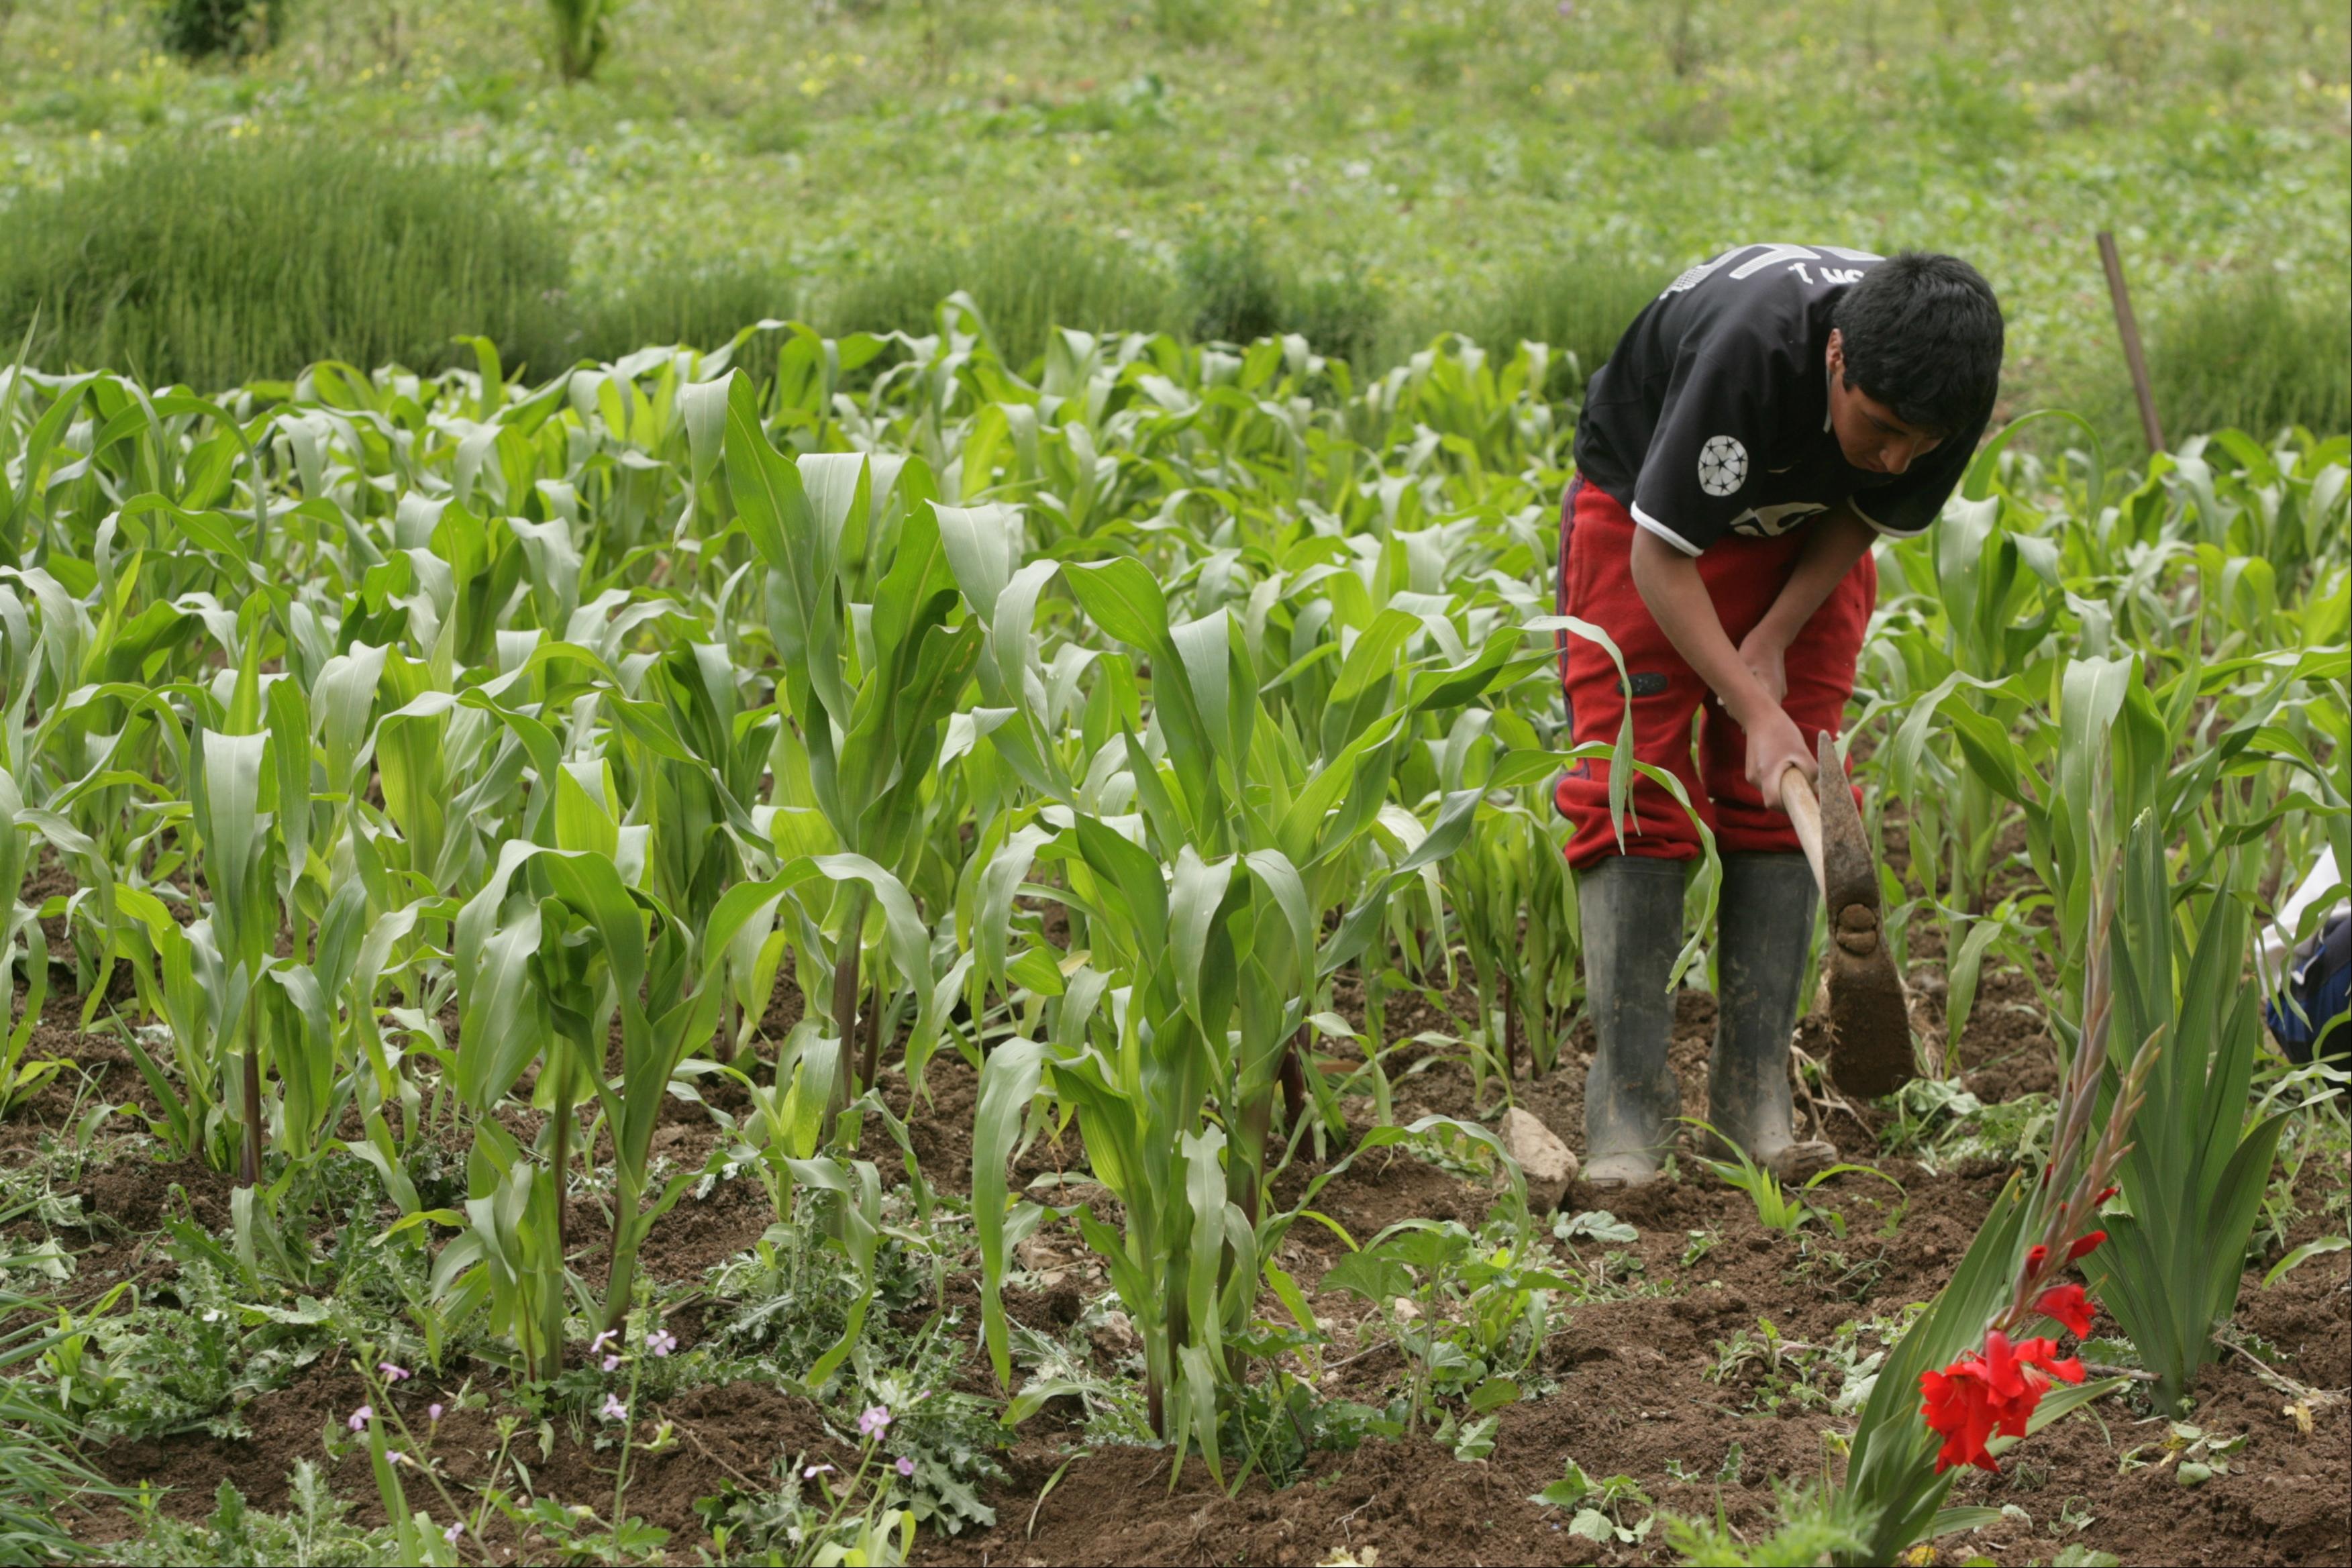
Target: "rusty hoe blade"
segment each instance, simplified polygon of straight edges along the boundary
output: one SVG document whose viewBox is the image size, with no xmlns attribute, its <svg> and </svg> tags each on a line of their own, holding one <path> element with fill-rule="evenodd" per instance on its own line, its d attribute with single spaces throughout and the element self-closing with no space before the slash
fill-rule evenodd
<svg viewBox="0 0 2352 1568">
<path fill-rule="evenodd" d="M 1833 1041 L 1829 1068 L 1838 1085 L 1848 1092 L 1874 1097 L 1892 1092 L 1916 1074 L 1905 990 L 1884 937 L 1882 906 L 1875 860 L 1833 743 L 1825 731 L 1818 743 L 1824 903 L 1832 938 L 1825 958 Z"/>
</svg>

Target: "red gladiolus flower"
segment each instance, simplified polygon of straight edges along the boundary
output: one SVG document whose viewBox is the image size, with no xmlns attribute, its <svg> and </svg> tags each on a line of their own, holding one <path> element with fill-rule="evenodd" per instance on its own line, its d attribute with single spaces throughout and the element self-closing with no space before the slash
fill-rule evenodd
<svg viewBox="0 0 2352 1568">
<path fill-rule="evenodd" d="M 2079 1358 L 2057 1356 L 2055 1342 L 2046 1337 L 2037 1337 L 2021 1343 L 2016 1346 L 2016 1354 L 2020 1361 L 2038 1371 L 2067 1383 L 2079 1385 L 2084 1380 L 2085 1371 Z"/>
<path fill-rule="evenodd" d="M 2068 1261 L 2076 1260 L 2094 1250 L 2106 1239 L 2106 1232 L 2103 1229 L 2095 1229 L 2075 1239 L 2070 1246 L 2067 1255 Z"/>
<path fill-rule="evenodd" d="M 1923 1416 L 1944 1438 L 1937 1461 L 1937 1473 L 1965 1463 L 1993 1472 L 1999 1469 L 1985 1448 L 1994 1435 L 2022 1438 L 2032 1416 L 2053 1376 L 2070 1383 L 2081 1383 L 2084 1372 L 2078 1359 L 2057 1357 L 2054 1342 L 2041 1336 L 2014 1344 L 2000 1331 L 1990 1331 L 1982 1352 L 1968 1352 L 1940 1372 L 1922 1373 Z"/>
<path fill-rule="evenodd" d="M 2092 1329 L 2092 1306 L 2081 1284 L 2067 1283 L 2043 1291 L 2033 1302 L 2033 1311 L 2063 1324 L 2078 1338 L 2088 1338 Z"/>
<path fill-rule="evenodd" d="M 1984 1449 L 1999 1421 L 1988 1388 L 1971 1357 L 1966 1355 L 1944 1370 L 1921 1373 L 1922 1413 L 1930 1427 L 1945 1438 L 1935 1464 L 1937 1475 L 1962 1463 L 1997 1473 L 1999 1468 Z"/>
<path fill-rule="evenodd" d="M 2029 1249 L 2025 1267 L 2025 1272 L 2029 1277 L 2040 1269 L 2047 1258 L 2049 1250 L 2045 1245 L 2037 1244 Z"/>
<path fill-rule="evenodd" d="M 2109 1186 L 2099 1192 L 2093 1200 L 2095 1206 L 2103 1204 L 2116 1196 L 2120 1190 L 2118 1186 Z"/>
</svg>

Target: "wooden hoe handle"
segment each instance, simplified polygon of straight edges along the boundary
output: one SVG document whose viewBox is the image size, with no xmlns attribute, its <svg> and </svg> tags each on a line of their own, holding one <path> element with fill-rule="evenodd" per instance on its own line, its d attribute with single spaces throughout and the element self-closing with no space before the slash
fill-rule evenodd
<svg viewBox="0 0 2352 1568">
<path fill-rule="evenodd" d="M 1818 884 L 1828 894 L 1823 864 L 1822 831 L 1818 797 L 1801 768 L 1791 764 L 1781 776 L 1780 791 L 1783 806 L 1790 819 Z"/>
</svg>

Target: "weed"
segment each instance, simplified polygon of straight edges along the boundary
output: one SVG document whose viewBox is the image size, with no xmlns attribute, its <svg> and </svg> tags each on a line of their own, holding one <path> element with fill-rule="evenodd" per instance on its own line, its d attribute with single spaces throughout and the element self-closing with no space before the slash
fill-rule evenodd
<svg viewBox="0 0 2352 1568">
<path fill-rule="evenodd" d="M 1807 1204 L 1802 1198 L 1824 1183 L 1844 1173 L 1874 1176 L 1903 1193 L 1901 1184 L 1884 1173 L 1866 1166 L 1845 1163 L 1833 1165 L 1810 1176 L 1791 1194 L 1771 1171 L 1756 1164 L 1744 1150 L 1726 1140 L 1709 1124 L 1692 1122 L 1731 1155 L 1729 1160 L 1701 1159 L 1701 1164 L 1733 1186 L 1748 1194 L 1755 1205 L 1759 1222 L 1769 1229 L 1790 1235 L 1811 1221 L 1821 1220 L 1841 1238 L 1846 1233 L 1843 1215 Z"/>
<path fill-rule="evenodd" d="M 2048 1134 L 2051 1096 L 2032 1092 L 1987 1105 L 1954 1080 L 1920 1078 L 1906 1084 L 1892 1098 L 1896 1115 L 1880 1130 L 1881 1147 L 1888 1154 L 1910 1158 L 1932 1174 L 1981 1160 L 2005 1165 L 2028 1163 Z"/>
<path fill-rule="evenodd" d="M 1816 1237 L 1800 1238 L 1799 1260 L 1788 1273 L 1791 1282 L 1810 1282 L 1825 1299 L 1860 1301 L 1869 1299 L 1888 1267 L 1888 1253 L 1883 1246 L 1869 1256 L 1858 1259 Z"/>
<path fill-rule="evenodd" d="M 1730 1526 L 1718 1500 L 1717 1515 L 1711 1522 L 1666 1515 L 1666 1533 L 1671 1545 L 1685 1562 L 1705 1568 L 1795 1568 L 1838 1559 L 1867 1548 L 1862 1535 L 1839 1513 L 1834 1497 L 1824 1490 L 1792 1486 L 1775 1479 L 1775 1529 L 1763 1541 L 1751 1542 Z"/>
<path fill-rule="evenodd" d="M 1721 1237 L 1712 1229 L 1695 1229 L 1686 1232 L 1687 1241 L 1677 1260 L 1680 1270 L 1689 1270 L 1718 1244 Z"/>
<path fill-rule="evenodd" d="M 159 40 L 165 49 L 192 60 L 218 56 L 240 57 L 264 51 L 275 46 L 282 34 L 290 0 L 158 0 L 153 8 Z"/>
<path fill-rule="evenodd" d="M 1170 272 L 1148 254 L 1076 224 L 1003 222 L 988 226 L 961 245 L 908 247 L 878 266 L 840 280 L 815 301 L 815 316 L 834 332 L 933 332 L 940 300 L 959 289 L 973 300 L 997 348 L 1012 365 L 1025 365 L 1045 354 L 1051 328 L 1180 331 L 1186 324 L 1181 287 Z"/>
<path fill-rule="evenodd" d="M 1603 1545 L 1632 1545 L 1645 1541 L 1655 1520 L 1647 1513 L 1636 1523 L 1626 1523 L 1627 1511 L 1651 1508 L 1652 1500 L 1630 1476 L 1619 1474 L 1598 1479 L 1592 1478 L 1571 1458 L 1564 1462 L 1564 1476 L 1528 1500 L 1539 1506 L 1570 1511 L 1569 1532 Z"/>
<path fill-rule="evenodd" d="M 154 380 L 217 389 L 259 376 L 289 377 L 320 359 L 437 371 L 457 360 L 457 335 L 478 331 L 551 372 L 565 359 L 559 302 L 568 269 L 562 238 L 545 222 L 506 199 L 486 174 L 354 145 L 267 136 L 241 145 L 158 139 L 121 162 L 19 200 L 10 212 L 12 242 L 0 260 L 0 329 L 13 342 L 32 328 L 34 354 L 56 363 L 119 369 Z"/>
<path fill-rule="evenodd" d="M 2149 369 L 2167 434 L 2233 426 L 2268 435 L 2288 426 L 2333 431 L 2352 425 L 2352 309 L 2343 292 L 2293 293 L 2275 272 L 2266 267 L 2206 280 L 2163 311 L 2152 325 Z"/>
<path fill-rule="evenodd" d="M 183 1522 L 163 1510 L 161 1495 L 142 1489 L 132 1507 L 133 1536 L 111 1550 L 133 1564 L 232 1565 L 271 1562 L 343 1565 L 395 1564 L 404 1561 L 397 1533 L 390 1525 L 363 1530 L 349 1521 L 354 1503 L 333 1493 L 311 1459 L 297 1459 L 288 1479 L 288 1507 L 281 1515 L 251 1510 L 242 1492 L 226 1478 L 218 1484 L 213 1512 L 200 1521 Z"/>
<path fill-rule="evenodd" d="M 1505 274 L 1491 296 L 1474 304 L 1466 320 L 1458 316 L 1451 321 L 1477 340 L 1502 350 L 1524 340 L 1549 344 L 1559 353 L 1553 371 L 1558 383 L 1547 391 L 1573 403 L 1581 402 L 1586 382 L 1607 361 L 1626 324 L 1671 280 L 1670 270 L 1626 266 L 1622 256 L 1599 252 L 1569 251 L 1518 264 Z"/>
<path fill-rule="evenodd" d="M 1756 1331 L 1737 1330 L 1729 1340 L 1716 1342 L 1707 1377 L 1719 1385 L 1738 1384 L 1749 1390 L 1748 1408 L 1775 1415 L 1808 1409 L 1850 1410 L 1867 1396 L 1885 1352 L 1862 1350 L 1861 1336 L 1870 1326 L 1850 1322 L 1841 1326 L 1827 1345 L 1787 1340 L 1769 1319 L 1758 1318 Z"/>
</svg>

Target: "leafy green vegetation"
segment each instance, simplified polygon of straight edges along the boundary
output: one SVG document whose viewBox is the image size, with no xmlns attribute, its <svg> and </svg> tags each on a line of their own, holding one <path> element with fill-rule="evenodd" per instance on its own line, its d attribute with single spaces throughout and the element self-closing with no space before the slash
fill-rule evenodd
<svg viewBox="0 0 2352 1568">
<path fill-rule="evenodd" d="M 116 1492 L 71 1449 L 79 1424 L 28 1375 L 55 1343 L 41 1315 L 51 1303 L 42 1295 L 20 1289 L 8 1279 L 9 1271 L 38 1260 L 14 1254 L 0 1258 L 0 1309 L 13 1323 L 0 1340 L 0 1554 L 24 1562 L 77 1561 L 89 1555 L 74 1532 L 78 1511 L 109 1498 Z"/>
<path fill-rule="evenodd" d="M 156 0 L 153 9 L 158 39 L 165 48 L 188 59 L 198 60 L 218 56 L 240 57 L 266 50 L 280 41 L 289 0 Z"/>
<path fill-rule="evenodd" d="M 458 334 L 482 332 L 550 370 L 568 357 L 561 298 L 566 277 L 564 235 L 537 214 L 512 209 L 482 172 L 335 141 L 265 137 L 189 146 L 157 139 L 119 164 L 95 167 L 50 192 L 26 193 L 8 209 L 12 239 L 0 261 L 0 314 L 16 341 L 28 334 L 34 361 L 109 368 L 210 390 L 297 371 L 316 360 L 401 363 L 429 373 L 457 361 Z"/>
<path fill-rule="evenodd" d="M 550 350 L 486 315 L 455 328 L 424 312 L 376 323 L 341 357 L 438 369 L 451 331 L 487 331 L 543 374 L 580 352 L 605 361 L 656 340 L 714 348 L 757 318 L 797 315 L 832 330 L 923 329 L 938 298 L 970 286 L 1016 364 L 1043 350 L 1042 322 L 1248 340 L 1277 329 L 1381 370 L 1455 329 L 1507 356 L 1521 335 L 1574 352 L 1587 373 L 1647 286 L 1731 241 L 1763 236 L 1954 250 L 1977 261 L 2010 307 L 2010 405 L 2082 407 L 2120 451 L 2137 440 L 2091 233 L 2119 234 L 2176 438 L 2216 427 L 2341 429 L 2341 355 L 2305 353 L 2283 324 L 2339 324 L 2342 232 L 2346 17 L 2322 0 L 2251 6 L 2194 3 L 2162 19 L 2123 6 L 2019 14 L 2000 3 L 1904 7 L 1857 0 L 1782 8 L 1542 0 L 1023 0 L 987 5 L 898 0 L 776 8 L 747 0 L 551 6 L 547 0 L 289 6 L 278 47 L 225 70 L 142 53 L 161 41 L 142 10 L 29 0 L 14 7 L 0 57 L 0 145 L 17 172 L 9 206 L 150 142 L 193 150 L 260 131 L 352 137 L 483 172 L 491 222 L 554 224 L 566 251 L 567 332 Z M 200 387 L 287 376 L 328 349 L 258 338 L 235 371 L 191 374 Z M 609 40 L 591 78 L 566 84 L 558 67 L 558 12 Z M 2206 304 L 2213 278 L 2276 277 L 2277 308 Z M 112 351 L 111 368 L 171 373 Z"/>
<path fill-rule="evenodd" d="M 1255 0 L 256 6 L 201 69 L 151 50 L 194 7 L 0 6 L 0 143 L 11 155 L 0 418 L 0 968 L 16 998 L 2 1036 L 0 1558 L 899 1562 L 929 1534 L 1037 1555 L 1072 1488 L 1202 1519 L 1276 1486 L 1356 1559 L 1333 1455 L 1478 1478 L 1479 1520 L 1698 1562 L 1874 1561 L 2008 1516 L 1956 1493 L 1922 1392 L 2007 1331 L 2095 1333 L 2058 1277 L 2097 1222 L 2098 1373 L 2003 1415 L 2026 1430 L 2104 1397 L 2148 1420 L 2222 1379 L 2222 1347 L 2287 1364 L 2243 1323 L 2340 1281 L 2347 1126 L 2336 1081 L 2265 1058 L 2243 966 L 2252 934 L 2321 848 L 2350 865 L 2352 461 L 2340 273 L 2344 17 L 2321 5 L 2014 15 L 2007 6 Z M 1580 934 L 1550 783 L 1619 747 L 1567 744 L 1549 583 L 1581 384 L 1634 308 L 1685 262 L 1796 214 L 1849 242 L 1966 251 L 2010 305 L 2012 411 L 2056 398 L 2084 410 L 2004 422 L 1934 530 L 1879 546 L 1880 601 L 1845 737 L 1889 859 L 1887 903 L 1942 1074 L 1860 1107 L 1807 1065 L 1808 1115 L 1923 1168 L 1803 1181 L 1685 1153 L 1669 1209 L 1585 1210 L 1506 1112 L 1552 1105 L 1578 1070 Z M 1737 1440 L 1650 1470 L 1551 1401 L 1599 1401 L 1608 1422 L 1770 1416 L 1820 1428 L 1822 1487 L 1780 1492 L 1778 1532 L 1706 1504 L 1763 1473 Z M 2087 232 L 2124 236 L 2173 449 L 2140 455 Z M 2264 1441 L 2179 1424 L 2138 1464 L 2224 1490 Z M 168 1468 L 207 1443 L 252 1445 L 278 1475 Z M 2307 1389 L 2277 1427 L 2341 1420 Z"/>
<path fill-rule="evenodd" d="M 443 1531 L 508 1530 L 550 1554 L 669 1551 L 627 1495 L 625 1456 L 677 1441 L 640 1409 L 715 1385 L 788 1392 L 858 1443 L 768 1476 L 744 1470 L 698 1519 L 739 1542 L 826 1542 L 891 1555 L 908 1529 L 984 1525 L 992 1438 L 1067 1397 L 1100 1434 L 1197 1450 L 1223 1486 L 1303 1475 L 1324 1448 L 1425 1434 L 1458 1461 L 1492 1461 L 1514 1408 L 1541 1393 L 1546 1341 L 1581 1309 L 1687 1291 L 1612 1216 L 1530 1213 L 1519 1167 L 1478 1115 L 1405 1112 L 1387 1009 L 1441 995 L 1472 1107 L 1522 1092 L 1513 1031 L 1549 1035 L 1577 994 L 1544 792 L 1562 765 L 1615 748 L 1563 744 L 1542 571 L 1568 426 L 1543 344 L 1499 359 L 1454 336 L 1371 382 L 1292 337 L 1230 348 L 1055 329 L 1029 373 L 961 296 L 919 338 L 767 328 L 709 355 L 660 348 L 533 383 L 481 339 L 436 377 L 331 365 L 212 402 L 103 375 L 8 374 L 0 628 L 15 862 L 50 879 L 17 897 L 18 967 L 39 943 L 138 1070 L 131 1125 L 226 1194 L 207 1223 L 184 1196 L 164 1207 L 171 1279 L 72 1306 L 41 1346 L 37 1397 L 100 1442 L 227 1431 L 341 1343 L 377 1368 L 327 1458 L 366 1462 L 394 1525 L 389 1548 L 316 1497 L 267 1521 L 217 1500 L 211 1531 L 303 1530 L 352 1554 L 431 1555 Z M 2343 836 L 2347 440 L 2220 434 L 2118 477 L 2089 444 L 2050 465 L 1997 439 L 1932 537 L 1884 548 L 1885 610 L 1859 701 L 1881 737 L 1863 767 L 1939 889 L 2031 883 L 2049 918 L 1959 917 L 2033 974 L 2067 1051 L 2095 1067 L 2107 1020 L 2098 900 L 2118 819 L 2144 815 L 2119 953 L 2128 1032 L 2162 1032 L 2162 863 L 2205 923 L 2185 1008 L 2244 942 L 2254 843 L 2294 864 Z M 2025 1208 L 2005 1199 L 1923 1329 L 1724 1344 L 1723 1376 L 1763 1379 L 1755 1400 L 1863 1422 L 1876 1493 L 1907 1500 L 1863 1534 L 1892 1552 L 1933 1512 L 1910 1383 L 1978 1334 L 2029 1239 Z M 515 1436 L 551 1422 L 608 1434 L 612 1498 L 551 1497 L 527 1458 L 466 1483 L 393 1461 L 434 1442 L 410 1378 Z M 2051 1112 L 2063 1140 L 1943 1085 L 1907 1092 L 1890 1137 L 1928 1155 L 2081 1161 L 2080 1083 Z M 681 1287 L 640 1263 L 678 1207 L 729 1188 L 757 1219 L 707 1280 L 717 1311 L 690 1351 L 665 1326 Z M 1319 1206 L 1339 1183 L 1404 1159 L 1484 1195 L 1464 1219 L 1409 1218 L 1360 1238 Z M 912 1124 L 943 1071 L 971 1084 L 968 1206 L 919 1158 Z M 2170 1228 L 2231 1282 L 2259 1211 L 2295 1223 L 2247 1168 L 2227 1209 Z M 2248 1157 L 2334 1146 L 2309 1075 L 2278 1082 Z M 1093 1281 L 1076 1321 L 1124 1347 L 1114 1364 L 1008 1310 L 1032 1279 Z M 1885 1261 L 1837 1252 L 1832 1218 L 1789 1263 L 1827 1300 L 1867 1295 Z M 1817 1218 L 1820 1196 L 1729 1161 L 1770 1234 Z M 1559 1507 L 1621 1544 L 1649 1515 L 1613 1479 Z M 1382 1404 L 1319 1396 L 1316 1367 L 1393 1356 Z M 211 1551 L 180 1515 L 140 1526 L 155 1552 Z M 1016 1173 L 1068 1134 L 1085 1164 L 1023 1187 Z M 1309 1226 L 1346 1249 L 1305 1277 L 1295 1243 Z M 61 1092 L 63 1070 L 17 1061 L 30 1100 Z M 2233 1103 L 2252 1066 L 2242 1029 L 2228 1047 Z M 2122 1178 L 2135 1206 L 2168 1203 L 2135 1166 Z M 2177 1120 L 2186 1090 L 2166 1078 L 2149 1113 Z"/>
<path fill-rule="evenodd" d="M 2151 372 L 2160 416 L 2168 434 L 2230 427 L 2271 433 L 2293 423 L 2325 432 L 2352 427 L 2352 301 L 2340 286 L 2300 292 L 2269 270 L 2238 275 L 2200 286 L 2167 309 L 2152 329 Z"/>
</svg>

